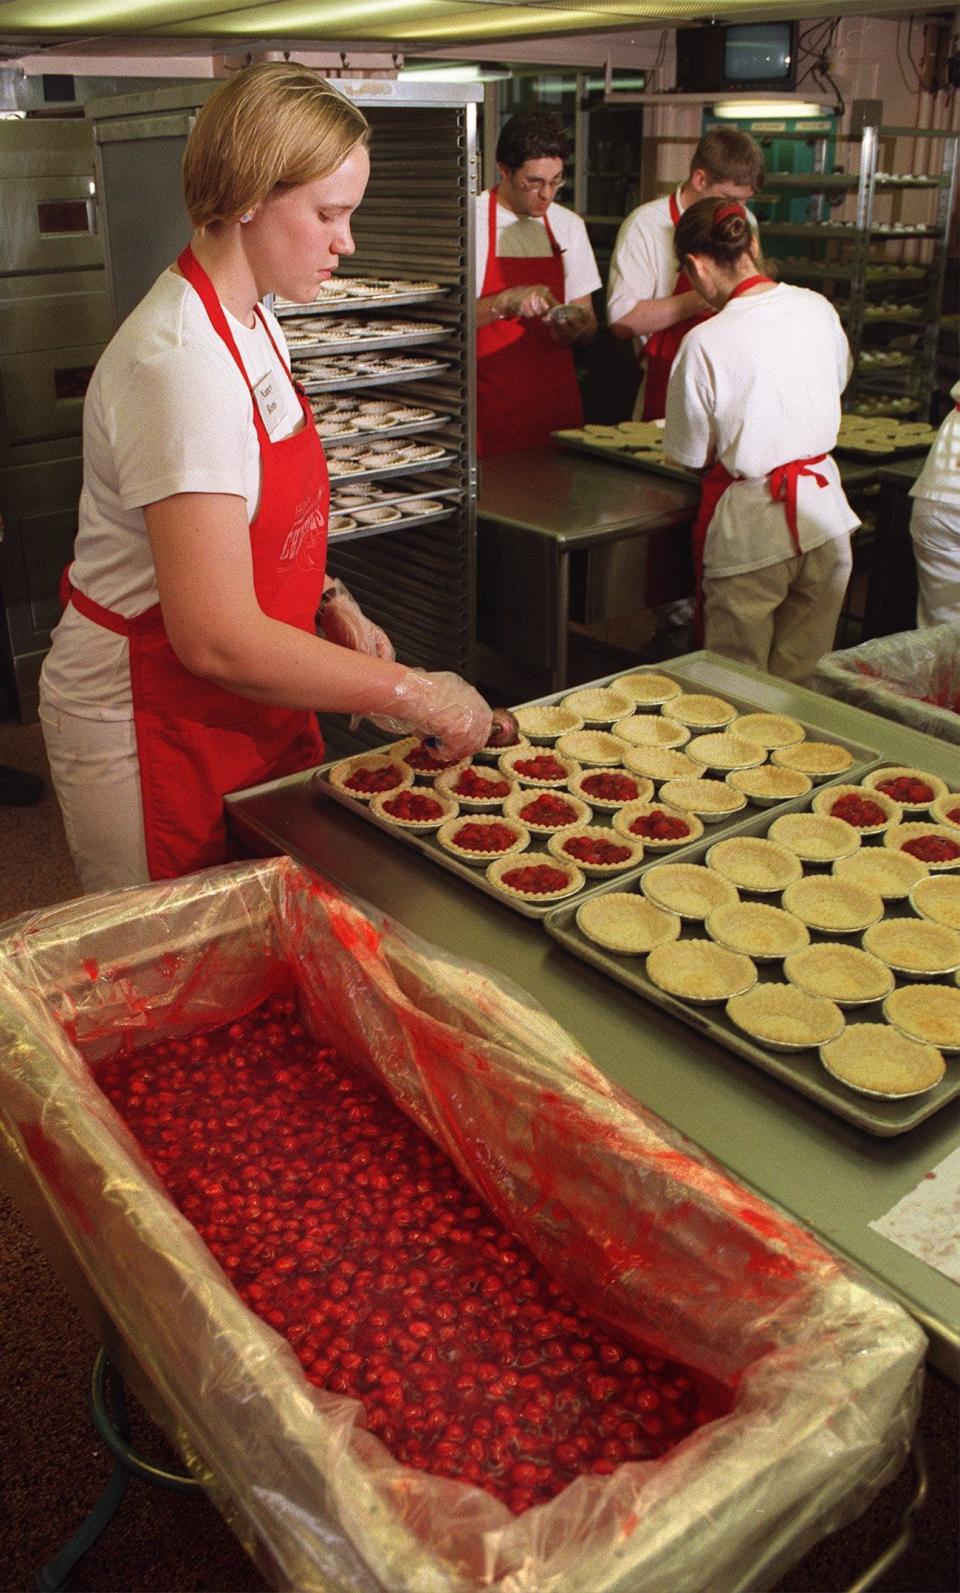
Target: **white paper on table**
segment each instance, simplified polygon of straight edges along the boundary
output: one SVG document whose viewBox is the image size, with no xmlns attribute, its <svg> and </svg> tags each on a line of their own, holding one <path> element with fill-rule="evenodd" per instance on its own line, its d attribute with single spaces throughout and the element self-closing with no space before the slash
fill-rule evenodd
<svg viewBox="0 0 960 1593">
<path fill-rule="evenodd" d="M 869 1223 L 869 1227 L 944 1274 L 954 1282 L 960 1283 L 960 1147 L 924 1176 L 920 1183 L 884 1215 Z"/>
</svg>

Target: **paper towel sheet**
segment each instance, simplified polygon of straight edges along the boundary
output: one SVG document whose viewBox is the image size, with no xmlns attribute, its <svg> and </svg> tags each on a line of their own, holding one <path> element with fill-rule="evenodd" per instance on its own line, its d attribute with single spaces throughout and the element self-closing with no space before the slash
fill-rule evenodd
<svg viewBox="0 0 960 1593">
<path fill-rule="evenodd" d="M 903 1197 L 889 1212 L 869 1223 L 869 1227 L 938 1270 L 956 1283 L 960 1283 L 960 1149 L 956 1149 L 926 1174 L 916 1188 Z"/>
</svg>

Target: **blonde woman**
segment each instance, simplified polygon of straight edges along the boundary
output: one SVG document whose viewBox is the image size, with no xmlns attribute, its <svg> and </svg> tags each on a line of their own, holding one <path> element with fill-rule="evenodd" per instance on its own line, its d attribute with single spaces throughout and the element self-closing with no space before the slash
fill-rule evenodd
<svg viewBox="0 0 960 1593">
<path fill-rule="evenodd" d="M 194 230 L 191 242 L 119 329 L 96 367 L 84 409 L 84 480 L 68 603 L 41 673 L 41 720 L 69 844 L 86 891 L 171 877 L 230 858 L 222 800 L 227 791 L 310 767 L 323 756 L 315 711 L 390 715 L 435 738 L 449 756 L 465 756 L 486 740 L 491 711 L 473 688 L 453 674 L 411 670 L 397 663 L 387 636 L 366 618 L 345 588 L 325 575 L 329 481 L 309 404 L 292 382 L 282 330 L 260 301 L 269 293 L 308 303 L 354 246 L 349 223 L 369 180 L 368 125 L 360 111 L 317 73 L 287 62 L 250 66 L 215 90 L 198 115 L 183 158 L 184 194 Z"/>
</svg>

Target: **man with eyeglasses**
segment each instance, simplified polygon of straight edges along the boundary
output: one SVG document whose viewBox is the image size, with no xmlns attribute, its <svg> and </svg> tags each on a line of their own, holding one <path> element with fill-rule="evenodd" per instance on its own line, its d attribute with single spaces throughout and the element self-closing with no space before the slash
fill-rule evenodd
<svg viewBox="0 0 960 1593">
<path fill-rule="evenodd" d="M 597 326 L 590 295 L 602 284 L 584 223 L 574 212 L 554 202 L 564 180 L 564 164 L 571 147 L 558 116 L 533 109 L 511 117 L 499 135 L 496 156 L 500 179 L 495 188 L 476 197 L 477 367 L 477 452 L 482 457 L 548 445 L 552 430 L 582 426 L 583 410 L 570 344 L 590 340 Z"/>
</svg>

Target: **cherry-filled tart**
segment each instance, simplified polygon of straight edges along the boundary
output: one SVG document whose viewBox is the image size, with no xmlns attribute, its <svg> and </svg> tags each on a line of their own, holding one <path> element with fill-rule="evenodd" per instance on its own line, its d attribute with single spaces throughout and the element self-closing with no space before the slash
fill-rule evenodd
<svg viewBox="0 0 960 1593">
<path fill-rule="evenodd" d="M 414 787 L 410 787 L 389 795 L 372 797 L 369 811 L 393 825 L 413 831 L 425 831 L 438 828 L 445 820 L 456 816 L 459 807 L 455 801 L 436 792 Z"/>
<path fill-rule="evenodd" d="M 703 824 L 694 813 L 683 813 L 663 803 L 653 802 L 630 803 L 615 814 L 612 821 L 614 830 L 619 834 L 631 839 L 639 840 L 644 847 L 663 849 L 685 845 L 697 839 L 703 832 Z"/>
<path fill-rule="evenodd" d="M 585 885 L 585 876 L 575 864 L 555 858 L 545 858 L 541 853 L 527 856 L 500 858 L 488 865 L 486 876 L 489 882 L 505 893 L 530 902 L 549 902 L 575 893 Z"/>
<path fill-rule="evenodd" d="M 503 775 L 519 785 L 549 788 L 558 788 L 566 785 L 569 779 L 580 773 L 580 764 L 574 759 L 560 754 L 550 747 L 533 746 L 525 748 L 508 750 L 501 755 L 498 766 Z"/>
<path fill-rule="evenodd" d="M 891 826 L 884 834 L 882 844 L 893 849 L 905 852 L 934 871 L 960 867 L 960 832 L 945 825 L 919 822 L 909 822 Z"/>
<path fill-rule="evenodd" d="M 374 796 L 392 793 L 408 787 L 414 782 L 414 772 L 400 757 L 390 754 L 369 753 L 349 758 L 331 766 L 327 775 L 330 784 L 340 791 L 361 801 L 369 802 Z"/>
<path fill-rule="evenodd" d="M 813 811 L 823 816 L 842 819 L 863 834 L 882 833 L 889 825 L 901 822 L 903 816 L 901 807 L 894 799 L 877 789 L 872 789 L 864 785 L 843 784 L 825 787 L 816 794 L 812 803 Z"/>
<path fill-rule="evenodd" d="M 444 822 L 436 832 L 437 842 L 444 850 L 466 862 L 483 865 L 494 859 L 523 851 L 529 844 L 530 832 L 518 821 L 495 814 L 477 814 L 458 815 Z"/>
<path fill-rule="evenodd" d="M 642 862 L 643 846 L 639 840 L 614 833 L 606 827 L 585 825 L 563 831 L 550 837 L 548 841 L 548 850 L 553 856 L 566 861 L 572 861 L 588 875 L 604 875 L 617 872 Z"/>
<path fill-rule="evenodd" d="M 900 766 L 888 766 L 871 772 L 864 777 L 863 783 L 868 789 L 878 791 L 890 798 L 902 808 L 916 813 L 930 808 L 937 798 L 947 794 L 947 786 L 942 779 L 924 770 Z"/>
<path fill-rule="evenodd" d="M 515 819 L 536 834 L 550 834 L 573 825 L 582 825 L 589 822 L 591 811 L 587 803 L 569 794 L 546 789 L 519 790 L 506 800 L 503 807 L 505 816 Z"/>
<path fill-rule="evenodd" d="M 651 779 L 619 769 L 600 769 L 583 770 L 569 781 L 569 789 L 573 794 L 590 803 L 592 807 L 602 811 L 614 811 L 631 802 L 650 800 L 654 792 L 654 785 Z"/>
<path fill-rule="evenodd" d="M 435 791 L 441 796 L 454 799 L 463 809 L 483 811 L 498 808 L 507 797 L 517 789 L 516 782 L 488 766 L 467 765 L 466 767 L 449 770 L 438 776 L 434 784 Z"/>
<path fill-rule="evenodd" d="M 406 744 L 402 759 L 411 767 L 418 778 L 432 780 L 445 771 L 460 767 L 467 763 L 469 759 L 445 759 L 437 749 L 424 740 L 411 741 Z"/>
</svg>

